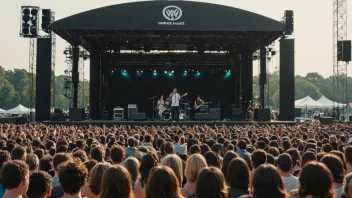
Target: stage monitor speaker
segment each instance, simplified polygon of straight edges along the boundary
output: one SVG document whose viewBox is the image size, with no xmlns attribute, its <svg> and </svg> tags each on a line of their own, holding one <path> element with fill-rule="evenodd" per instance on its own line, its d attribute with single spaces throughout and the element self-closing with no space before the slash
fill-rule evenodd
<svg viewBox="0 0 352 198">
<path fill-rule="evenodd" d="M 321 117 L 319 120 L 321 124 L 326 125 L 332 125 L 333 123 L 333 118 L 331 117 Z"/>
<path fill-rule="evenodd" d="M 233 120 L 241 120 L 241 109 L 239 108 L 232 108 L 232 110 L 231 115 L 233 116 L 231 116 Z"/>
<path fill-rule="evenodd" d="M 81 121 L 85 119 L 85 109 L 83 108 L 70 108 L 69 111 L 69 115 L 70 121 Z"/>
<path fill-rule="evenodd" d="M 210 116 L 210 120 L 220 120 L 221 118 L 221 109 L 219 108 L 210 108 L 209 111 Z"/>
<path fill-rule="evenodd" d="M 0 118 L 0 123 L 5 124 L 5 123 L 10 124 L 16 124 L 16 119 L 11 117 L 6 117 L 4 118 Z"/>
<path fill-rule="evenodd" d="M 208 113 L 195 113 L 195 120 L 199 121 L 203 121 L 210 120 L 210 114 Z"/>
<path fill-rule="evenodd" d="M 296 117 L 301 117 L 302 115 L 301 116 L 302 110 L 302 108 L 295 108 L 295 117 L 298 118 Z"/>
<path fill-rule="evenodd" d="M 255 120 L 258 121 L 269 121 L 271 120 L 270 115 L 270 109 L 266 108 L 262 109 L 254 109 L 255 116 Z"/>
<path fill-rule="evenodd" d="M 146 113 L 138 112 L 133 112 L 131 116 L 131 120 L 136 121 L 143 121 L 147 120 Z"/>
<path fill-rule="evenodd" d="M 49 120 L 54 121 L 65 121 L 66 119 L 65 120 L 65 115 L 62 113 L 55 113 L 51 114 L 51 119 Z"/>
<path fill-rule="evenodd" d="M 29 123 L 29 122 L 28 118 L 24 116 L 19 116 L 21 117 L 17 117 L 15 118 L 16 122 L 16 125 L 20 125 L 19 124 L 21 125 Z"/>
</svg>

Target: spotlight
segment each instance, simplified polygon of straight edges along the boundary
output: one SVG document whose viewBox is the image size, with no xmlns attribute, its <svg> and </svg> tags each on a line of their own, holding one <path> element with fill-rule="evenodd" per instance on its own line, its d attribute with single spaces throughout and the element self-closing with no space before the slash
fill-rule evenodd
<svg viewBox="0 0 352 198">
<path fill-rule="evenodd" d="M 143 73 L 143 70 L 141 70 L 141 73 Z"/>
<path fill-rule="evenodd" d="M 138 73 L 139 73 L 138 69 L 137 72 Z"/>
<path fill-rule="evenodd" d="M 169 76 L 172 76 L 172 73 L 169 73 Z"/>
<path fill-rule="evenodd" d="M 170 73 L 174 73 L 174 71 L 173 71 Z"/>
<path fill-rule="evenodd" d="M 126 73 L 126 69 L 124 69 L 123 72 Z"/>
<path fill-rule="evenodd" d="M 184 73 L 187 73 L 187 70 L 185 70 Z"/>
<path fill-rule="evenodd" d="M 167 71 L 165 69 L 164 74 L 167 74 Z"/>
<path fill-rule="evenodd" d="M 156 73 L 156 70 L 154 70 L 154 73 Z"/>
</svg>

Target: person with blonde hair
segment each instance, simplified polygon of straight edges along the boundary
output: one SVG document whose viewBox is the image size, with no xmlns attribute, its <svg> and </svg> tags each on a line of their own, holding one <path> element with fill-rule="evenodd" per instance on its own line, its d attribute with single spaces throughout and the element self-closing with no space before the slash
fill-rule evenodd
<svg viewBox="0 0 352 198">
<path fill-rule="evenodd" d="M 29 167 L 30 173 L 31 174 L 33 172 L 37 171 L 39 167 L 39 160 L 37 156 L 38 155 L 32 154 L 27 154 L 25 162 L 26 162 Z"/>
<path fill-rule="evenodd" d="M 139 168 L 140 164 L 137 158 L 130 156 L 124 162 L 124 167 L 127 169 L 131 176 L 132 182 L 132 187 L 134 187 L 135 183 L 138 179 L 139 175 Z"/>
<path fill-rule="evenodd" d="M 104 171 L 111 167 L 112 166 L 108 163 L 98 163 L 98 164 L 94 166 L 90 173 L 89 179 L 87 184 L 88 184 L 85 190 L 85 194 L 87 198 L 99 198 L 100 190 L 100 184 L 101 184 Z"/>
<path fill-rule="evenodd" d="M 178 180 L 180 188 L 181 186 L 182 188 L 183 174 L 182 161 L 179 156 L 178 156 L 175 154 L 169 154 L 161 161 L 161 165 L 163 166 L 167 166 L 171 168 L 174 172 Z"/>
<path fill-rule="evenodd" d="M 187 182 L 182 190 L 182 194 L 184 197 L 193 196 L 196 194 L 196 186 L 198 178 L 199 175 L 203 168 L 207 167 L 207 164 L 205 159 L 202 155 L 198 154 L 192 154 L 187 160 L 185 170 L 185 177 L 187 178 Z"/>
<path fill-rule="evenodd" d="M 129 173 L 127 169 L 124 167 L 120 165 L 116 165 L 112 167 L 111 167 L 104 171 L 101 186 L 100 185 L 101 192 L 99 196 L 101 198 L 114 198 L 112 197 L 121 198 L 134 198 L 132 187 L 132 181 Z"/>
</svg>

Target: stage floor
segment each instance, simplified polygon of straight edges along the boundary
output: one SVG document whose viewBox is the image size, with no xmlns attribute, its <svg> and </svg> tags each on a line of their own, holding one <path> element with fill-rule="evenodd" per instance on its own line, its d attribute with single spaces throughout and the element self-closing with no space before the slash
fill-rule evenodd
<svg viewBox="0 0 352 198">
<path fill-rule="evenodd" d="M 43 123 L 47 124 L 58 125 L 79 125 L 84 126 L 91 125 L 100 126 L 104 125 L 109 126 L 119 125 L 142 126 L 150 126 L 152 125 L 157 126 L 180 125 L 194 126 L 195 125 L 205 125 L 205 124 L 210 126 L 219 125 L 217 126 L 224 125 L 228 126 L 233 125 L 262 125 L 266 124 L 271 125 L 294 125 L 297 123 L 293 121 L 272 121 L 260 122 L 254 121 L 256 122 L 244 121 L 179 121 L 175 122 L 171 121 L 127 121 L 105 120 L 86 120 L 84 121 L 44 121 Z"/>
</svg>

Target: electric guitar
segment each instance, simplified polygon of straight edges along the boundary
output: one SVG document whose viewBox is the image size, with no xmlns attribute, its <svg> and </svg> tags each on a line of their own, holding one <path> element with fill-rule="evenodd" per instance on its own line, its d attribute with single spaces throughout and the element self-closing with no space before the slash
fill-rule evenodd
<svg viewBox="0 0 352 198">
<path fill-rule="evenodd" d="M 205 103 L 198 106 L 197 105 L 196 103 L 194 106 L 194 107 L 196 110 L 200 108 L 201 106 L 209 104 L 212 104 L 212 102 L 205 102 Z"/>
</svg>

